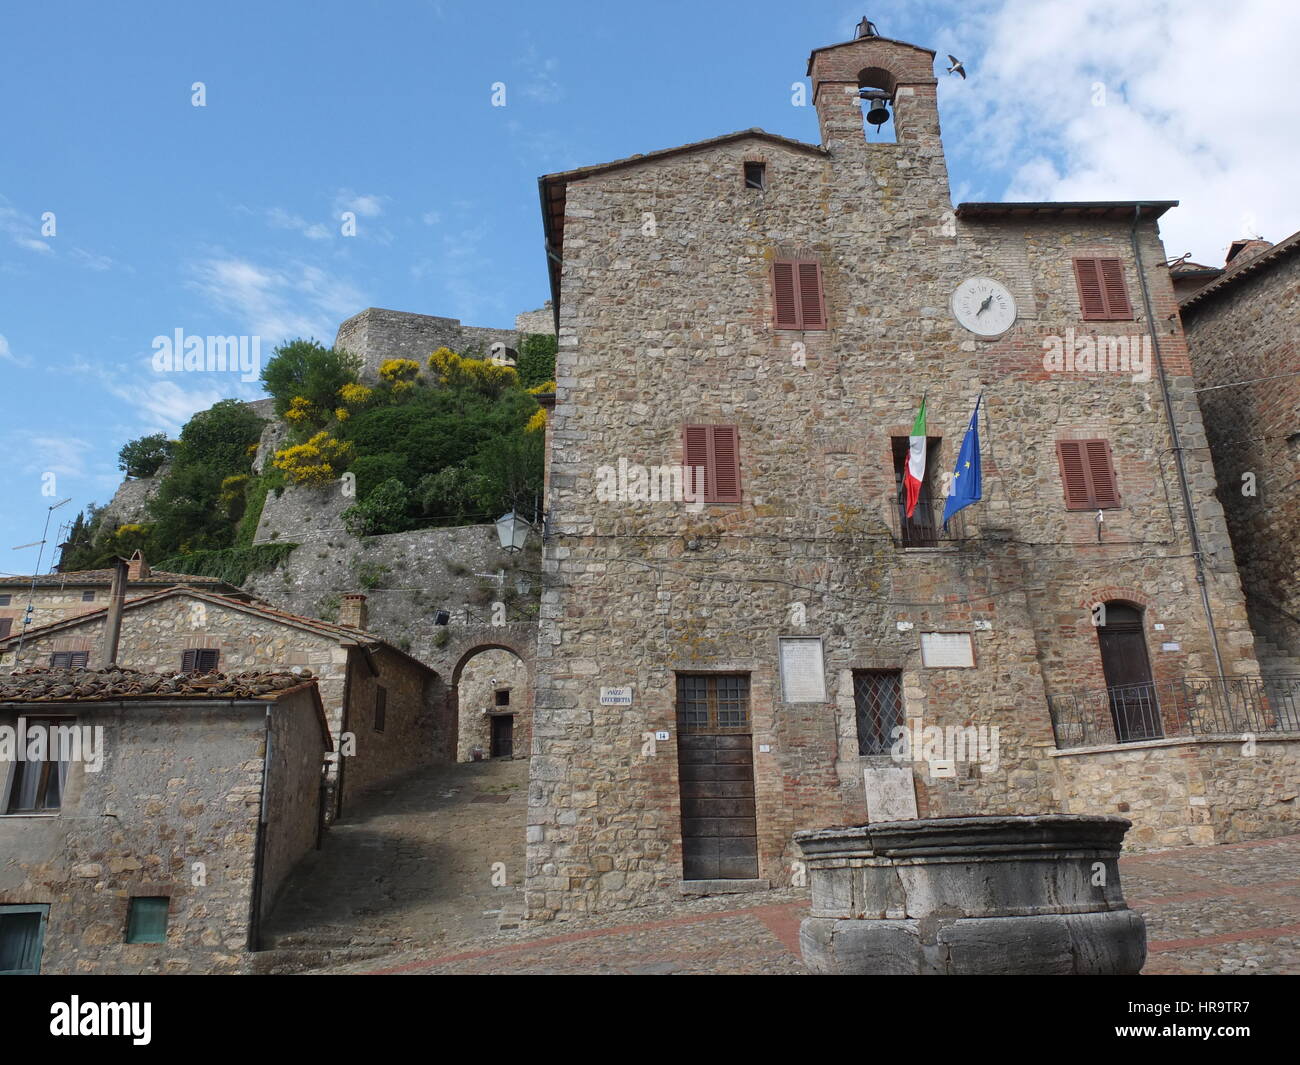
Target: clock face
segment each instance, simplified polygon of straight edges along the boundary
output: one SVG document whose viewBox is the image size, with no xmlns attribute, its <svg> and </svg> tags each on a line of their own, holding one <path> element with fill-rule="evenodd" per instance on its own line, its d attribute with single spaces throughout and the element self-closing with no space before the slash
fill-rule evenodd
<svg viewBox="0 0 1300 1065">
<path fill-rule="evenodd" d="M 983 276 L 965 279 L 957 288 L 952 297 L 952 309 L 954 316 L 963 327 L 982 337 L 996 337 L 1007 331 L 1015 322 L 1017 314 L 1014 298 L 1005 286 L 995 280 Z"/>
</svg>

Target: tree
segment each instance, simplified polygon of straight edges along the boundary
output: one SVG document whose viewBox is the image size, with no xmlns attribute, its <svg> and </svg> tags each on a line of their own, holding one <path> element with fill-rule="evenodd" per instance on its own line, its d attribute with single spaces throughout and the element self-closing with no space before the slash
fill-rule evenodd
<svg viewBox="0 0 1300 1065">
<path fill-rule="evenodd" d="M 390 478 L 377 486 L 365 500 L 344 510 L 340 518 L 350 533 L 357 537 L 404 531 L 409 525 L 407 513 L 410 505 L 409 492 L 405 485 L 397 478 Z"/>
<path fill-rule="evenodd" d="M 260 374 L 263 387 L 274 400 L 276 414 L 283 418 L 296 397 L 304 400 L 317 419 L 311 423 L 318 427 L 339 404 L 339 392 L 344 386 L 357 383 L 361 360 L 347 352 L 325 347 L 315 340 L 300 339 L 282 345 L 275 350 Z"/>
<path fill-rule="evenodd" d="M 517 366 L 521 384 L 527 390 L 554 379 L 556 358 L 558 344 L 556 336 L 542 334 L 529 334 L 521 341 Z"/>
<path fill-rule="evenodd" d="M 166 462 L 172 457 L 173 445 L 163 433 L 155 433 L 135 439 L 122 446 L 119 452 L 119 469 L 123 470 L 129 477 L 145 477 L 152 476 Z"/>
</svg>

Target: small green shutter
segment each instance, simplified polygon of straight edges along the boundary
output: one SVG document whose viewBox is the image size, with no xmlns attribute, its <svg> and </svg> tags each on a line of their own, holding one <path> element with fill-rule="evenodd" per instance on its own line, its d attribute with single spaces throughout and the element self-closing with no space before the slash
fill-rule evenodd
<svg viewBox="0 0 1300 1065">
<path fill-rule="evenodd" d="M 135 897 L 130 900 L 128 928 L 126 942 L 131 943 L 161 943 L 166 941 L 169 901 L 169 897 Z"/>
</svg>

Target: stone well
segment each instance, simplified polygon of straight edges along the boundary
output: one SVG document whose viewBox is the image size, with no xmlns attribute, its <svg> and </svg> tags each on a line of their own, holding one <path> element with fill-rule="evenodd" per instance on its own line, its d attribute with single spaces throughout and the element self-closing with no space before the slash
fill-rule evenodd
<svg viewBox="0 0 1300 1065">
<path fill-rule="evenodd" d="M 1141 917 L 1125 906 L 1116 862 L 1129 820 L 1114 816 L 1028 815 L 905 820 L 795 833 L 810 875 L 812 907 L 800 930 L 804 960 L 813 972 L 846 974 L 1136 974 L 1146 959 L 1145 925 Z"/>
</svg>

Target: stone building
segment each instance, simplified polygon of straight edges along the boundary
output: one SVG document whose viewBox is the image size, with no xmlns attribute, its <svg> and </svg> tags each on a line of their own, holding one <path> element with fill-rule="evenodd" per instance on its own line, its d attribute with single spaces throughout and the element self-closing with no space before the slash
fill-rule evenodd
<svg viewBox="0 0 1300 1065">
<path fill-rule="evenodd" d="M 808 66 L 821 143 L 807 143 L 753 129 L 539 179 L 559 342 L 555 404 L 548 429 L 547 539 L 531 768 L 526 905 L 533 920 L 640 905 L 677 894 L 786 885 L 799 875 L 792 831 L 898 817 L 1010 812 L 1125 812 L 1137 847 L 1205 842 L 1292 830 L 1296 744 L 1261 690 L 1243 598 L 1219 500 L 1157 220 L 1173 203 L 951 203 L 938 116 L 932 50 L 871 36 L 814 50 Z M 1240 695 L 1267 742 L 1233 781 L 1249 809 L 1220 814 L 1214 796 L 1226 748 L 1212 711 Z M 943 525 L 944 495 L 979 396 L 983 499 Z M 904 464 L 923 397 L 928 460 L 915 512 L 906 516 Z M 863 90 L 885 101 L 894 142 L 867 141 Z"/>
<path fill-rule="evenodd" d="M 1234 241 L 1223 271 L 1182 298 L 1179 308 L 1197 382 L 1199 398 L 1256 639 L 1261 667 L 1300 675 L 1300 546 L 1296 545 L 1300 518 L 1300 254 L 1300 232 L 1274 245 L 1258 239 Z"/>
<path fill-rule="evenodd" d="M 139 694 L 146 675 L 59 669 L 0 678 L 0 744 L 0 954 L 8 972 L 59 974 L 108 973 L 223 973 L 244 971 L 258 943 L 258 925 L 269 914 L 290 871 L 317 843 L 323 823 L 321 765 L 331 741 L 315 682 L 285 673 L 178 684 L 168 677 L 154 678 L 152 694 Z M 31 738 L 53 727 L 78 738 L 54 756 L 50 732 L 38 750 Z M 90 693 L 88 680 L 107 682 Z"/>
<path fill-rule="evenodd" d="M 462 670 L 457 687 L 459 712 L 457 760 L 466 761 L 500 757 L 528 758 L 531 748 L 531 695 L 527 664 L 511 651 L 503 648 L 490 648 L 469 659 Z"/>
<path fill-rule="evenodd" d="M 382 361 L 393 358 L 407 358 L 422 361 L 440 347 L 446 347 L 460 354 L 486 357 L 494 343 L 504 343 L 507 348 L 518 349 L 520 336 L 516 331 L 462 325 L 458 319 L 376 308 L 369 308 L 343 321 L 337 332 L 335 347 L 362 357 L 364 378 L 374 378 Z"/>
<path fill-rule="evenodd" d="M 319 693 L 337 754 L 330 755 L 332 792 L 340 809 L 376 785 L 417 767 L 454 758 L 456 731 L 445 684 L 435 671 L 366 630 L 365 595 L 344 595 L 339 624 L 282 612 L 259 602 L 249 602 L 179 586 L 127 601 L 123 610 L 117 665 L 138 670 L 197 670 L 310 669 L 318 679 Z M 104 635 L 106 607 L 28 632 L 20 653 L 15 636 L 0 642 L 0 666 L 18 669 L 37 667 L 75 667 L 90 664 Z"/>
<path fill-rule="evenodd" d="M 59 572 L 41 575 L 0 577 L 0 639 L 21 633 L 24 618 L 29 617 L 28 630 L 103 609 L 108 600 L 114 570 L 106 569 Z M 132 599 L 178 585 L 185 585 L 228 596 L 248 598 L 239 588 L 213 577 L 151 570 L 141 552 L 137 551 L 130 560 L 126 597 Z"/>
</svg>

